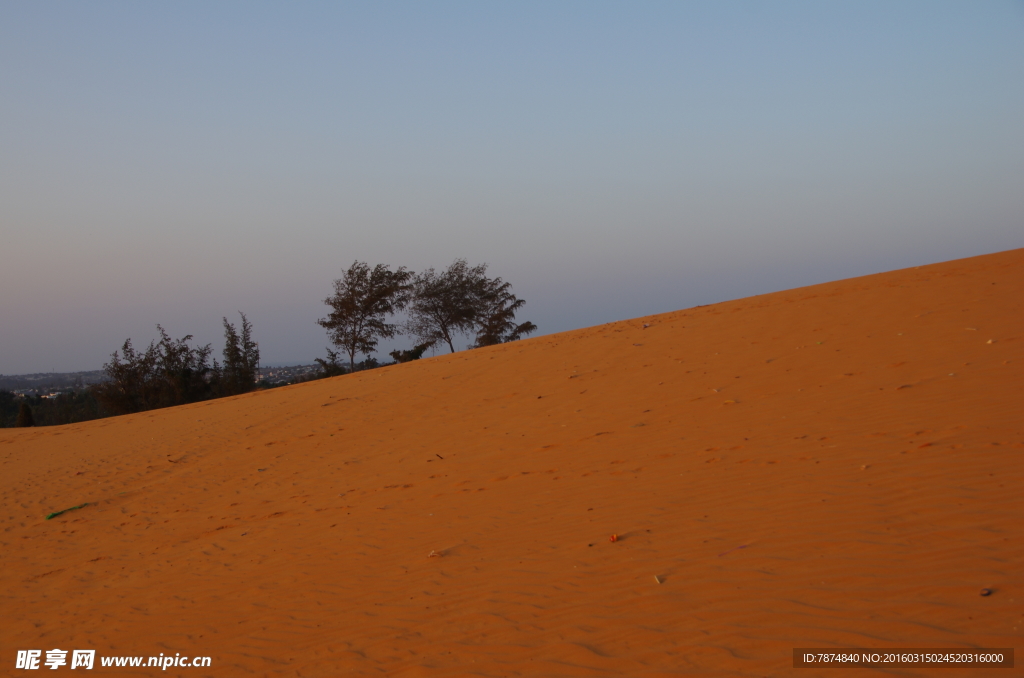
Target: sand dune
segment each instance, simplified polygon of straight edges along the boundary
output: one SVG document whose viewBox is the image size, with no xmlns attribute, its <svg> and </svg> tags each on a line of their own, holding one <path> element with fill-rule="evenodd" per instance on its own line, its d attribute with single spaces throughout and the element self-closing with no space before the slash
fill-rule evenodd
<svg viewBox="0 0 1024 678">
<path fill-rule="evenodd" d="M 835 669 L 792 669 L 793 647 L 1013 647 L 1024 631 L 1024 249 L 853 279 L 600 326 L 229 399 L 63 427 L 0 431 L 4 675 L 12 674 L 17 649 L 96 649 L 100 655 L 210 655 L 211 669 L 95 669 L 120 675 L 245 676 L 517 676 L 837 675 Z M 958 675 L 1019 675 L 1020 668 L 960 671 Z M 892 675 L 947 675 L 943 671 L 907 667 Z M 83 504 L 89 505 L 46 521 L 47 513 Z"/>
</svg>

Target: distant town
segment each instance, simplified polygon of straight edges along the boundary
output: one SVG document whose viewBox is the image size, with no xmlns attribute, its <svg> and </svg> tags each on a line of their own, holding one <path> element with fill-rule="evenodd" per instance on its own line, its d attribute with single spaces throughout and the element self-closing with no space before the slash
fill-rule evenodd
<svg viewBox="0 0 1024 678">
<path fill-rule="evenodd" d="M 314 365 L 283 366 L 281 367 L 263 367 L 258 370 L 258 381 L 277 386 L 293 383 L 303 380 L 320 371 L 320 366 Z"/>
<path fill-rule="evenodd" d="M 7 391 L 21 397 L 30 397 L 53 398 L 65 393 L 70 393 L 82 390 L 91 385 L 105 382 L 108 377 L 103 370 L 62 373 L 53 372 L 16 375 L 0 375 L 0 391 Z M 318 371 L 319 367 L 315 365 L 263 367 L 258 369 L 258 381 L 270 386 L 280 386 L 304 380 Z"/>
</svg>

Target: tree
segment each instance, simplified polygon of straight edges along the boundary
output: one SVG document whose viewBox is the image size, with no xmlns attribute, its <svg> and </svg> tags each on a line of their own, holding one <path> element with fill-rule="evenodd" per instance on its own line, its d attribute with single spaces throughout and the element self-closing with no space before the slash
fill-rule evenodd
<svg viewBox="0 0 1024 678">
<path fill-rule="evenodd" d="M 151 342 L 145 353 L 134 350 L 130 338 L 122 345 L 120 357 L 117 351 L 112 354 L 111 361 L 103 366 L 109 381 L 95 386 L 95 395 L 102 405 L 114 414 L 124 414 L 204 400 L 211 395 L 211 377 L 215 377 L 216 367 L 208 363 L 211 349 L 209 345 L 193 348 L 188 345 L 192 334 L 173 341 L 161 326 L 157 325 L 161 338 L 159 343 Z"/>
<path fill-rule="evenodd" d="M 173 406 L 208 399 L 212 394 L 210 379 L 217 371 L 216 363 L 212 366 L 207 362 L 212 351 L 209 344 L 193 348 L 186 343 L 193 339 L 191 334 L 177 340 L 172 340 L 161 326 L 157 325 L 162 340 L 157 344 L 157 358 L 155 386 L 156 398 L 146 409 Z"/>
<path fill-rule="evenodd" d="M 334 294 L 323 301 L 333 309 L 328 317 L 320 319 L 318 323 L 327 330 L 332 342 L 347 352 L 352 372 L 356 367 L 355 357 L 358 352 L 368 355 L 376 349 L 379 339 L 393 338 L 397 333 L 398 327 L 387 322 L 388 316 L 403 309 L 409 301 L 410 284 L 413 274 L 401 266 L 395 271 L 380 263 L 372 269 L 364 262 L 355 261 L 340 279 L 334 281 Z"/>
<path fill-rule="evenodd" d="M 520 324 L 515 324 L 515 314 L 525 304 L 525 300 L 517 298 L 512 292 L 510 283 L 503 282 L 501 278 L 486 279 L 483 288 L 483 292 L 479 297 L 475 325 L 477 329 L 475 347 L 480 347 L 517 340 L 535 331 L 538 327 L 533 323 L 528 321 Z"/>
<path fill-rule="evenodd" d="M 115 414 L 131 413 L 149 409 L 149 405 L 154 399 L 156 380 L 157 350 L 152 342 L 145 352 L 135 352 L 130 338 L 124 342 L 119 355 L 117 350 L 111 356 L 111 361 L 102 365 L 109 381 L 94 386 L 96 397 L 104 406 Z"/>
<path fill-rule="evenodd" d="M 389 355 L 391 356 L 396 363 L 404 363 L 420 359 L 425 352 L 433 344 L 429 343 L 417 344 L 412 350 L 399 350 L 391 351 Z"/>
<path fill-rule="evenodd" d="M 343 375 L 346 373 L 345 368 L 338 362 L 340 357 L 339 353 L 326 348 L 328 359 L 318 358 L 314 359 L 316 363 L 320 366 L 321 373 L 316 378 L 325 378 Z"/>
<path fill-rule="evenodd" d="M 357 363 L 355 367 L 357 371 L 362 371 L 376 369 L 383 366 L 374 356 L 367 355 L 362 362 Z"/>
<path fill-rule="evenodd" d="M 239 312 L 242 320 L 240 336 L 233 324 L 229 323 L 224 316 L 223 321 L 225 332 L 225 346 L 223 352 L 224 364 L 220 371 L 221 390 L 224 395 L 230 395 L 249 392 L 254 388 L 258 380 L 259 360 L 259 345 L 251 339 L 252 327 L 244 313 Z"/>
<path fill-rule="evenodd" d="M 438 273 L 431 268 L 416 276 L 407 325 L 407 330 L 429 346 L 444 340 L 454 354 L 454 335 L 467 334 L 473 330 L 480 308 L 480 301 L 486 285 L 486 264 L 470 267 L 465 259 L 456 259 L 445 271 Z"/>
<path fill-rule="evenodd" d="M 32 411 L 28 404 L 25 402 L 21 402 L 19 408 L 17 419 L 15 425 L 17 427 L 34 427 L 34 421 Z"/>
</svg>

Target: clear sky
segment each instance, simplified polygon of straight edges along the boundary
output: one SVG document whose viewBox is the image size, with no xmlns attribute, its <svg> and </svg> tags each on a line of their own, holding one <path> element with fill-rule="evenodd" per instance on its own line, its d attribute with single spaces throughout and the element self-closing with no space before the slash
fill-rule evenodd
<svg viewBox="0 0 1024 678">
<path fill-rule="evenodd" d="M 333 280 L 356 259 L 417 269 L 445 266 L 457 257 L 488 264 L 528 302 L 522 315 L 548 333 L 825 281 L 1024 246 L 1024 3 L 1019 1 L 911 2 L 515 2 L 210 3 L 2 2 L 0 13 L 0 373 L 98 369 L 127 337 L 146 345 L 160 322 L 172 334 L 222 346 L 221 316 L 248 313 L 265 362 L 306 362 L 323 355 L 328 337 L 317 324 Z"/>
</svg>

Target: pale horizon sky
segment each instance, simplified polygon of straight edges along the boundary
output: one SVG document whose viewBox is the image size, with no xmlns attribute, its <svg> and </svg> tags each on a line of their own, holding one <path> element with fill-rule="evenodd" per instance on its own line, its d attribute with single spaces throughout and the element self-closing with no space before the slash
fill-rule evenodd
<svg viewBox="0 0 1024 678">
<path fill-rule="evenodd" d="M 1024 246 L 1024 2 L 857 2 L 175 3 L 0 3 L 0 374 L 99 369 L 129 336 L 137 347 L 149 343 L 159 322 L 174 338 L 190 334 L 220 355 L 223 316 L 249 315 L 265 363 L 307 363 L 326 354 L 327 334 L 316 324 L 335 280 L 355 259 L 412 268 L 443 267 L 458 257 L 489 264 L 527 302 L 520 319 L 534 321 L 543 334 L 838 279 Z M 380 357 L 413 339 L 384 343 Z"/>
</svg>

